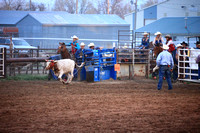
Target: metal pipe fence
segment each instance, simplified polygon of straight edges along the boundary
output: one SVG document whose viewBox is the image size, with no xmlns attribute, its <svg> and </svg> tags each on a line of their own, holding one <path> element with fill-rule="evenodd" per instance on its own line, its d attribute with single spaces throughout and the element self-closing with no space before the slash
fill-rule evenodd
<svg viewBox="0 0 200 133">
<path fill-rule="evenodd" d="M 179 80 L 184 81 L 195 82 L 200 83 L 200 80 L 198 80 L 198 65 L 195 60 L 200 53 L 200 50 L 196 49 L 179 49 L 178 52 L 178 74 Z"/>
</svg>

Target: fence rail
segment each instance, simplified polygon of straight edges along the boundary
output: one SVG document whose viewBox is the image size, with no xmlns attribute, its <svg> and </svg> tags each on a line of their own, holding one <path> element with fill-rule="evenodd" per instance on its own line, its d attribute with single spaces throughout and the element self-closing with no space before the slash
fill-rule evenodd
<svg viewBox="0 0 200 133">
<path fill-rule="evenodd" d="M 14 76 L 17 74 L 43 74 L 48 73 L 44 70 L 45 66 L 45 59 L 49 59 L 47 58 L 51 56 L 57 54 L 57 49 L 51 49 L 53 48 L 47 49 L 37 47 L 39 48 L 37 49 L 14 49 L 14 54 L 13 52 L 11 57 L 10 54 L 10 49 L 7 50 L 7 60 L 6 64 L 7 64 L 6 70 L 8 75 L 10 76 Z M 149 50 L 131 49 L 117 49 L 117 63 L 122 64 L 145 64 L 148 72 L 147 76 L 149 74 L 150 58 Z"/>
<path fill-rule="evenodd" d="M 43 74 L 47 72 L 44 70 L 45 66 L 45 59 L 49 59 L 47 58 L 51 56 L 57 54 L 57 49 L 51 49 L 53 48 L 48 49 L 40 48 L 39 47 L 36 49 L 21 49 L 23 48 L 17 49 L 9 49 L 5 50 L 7 51 L 6 57 L 7 57 L 6 63 L 7 67 L 5 68 L 9 76 L 14 76 L 17 74 L 29 74 L 27 73 L 36 74 Z"/>
</svg>

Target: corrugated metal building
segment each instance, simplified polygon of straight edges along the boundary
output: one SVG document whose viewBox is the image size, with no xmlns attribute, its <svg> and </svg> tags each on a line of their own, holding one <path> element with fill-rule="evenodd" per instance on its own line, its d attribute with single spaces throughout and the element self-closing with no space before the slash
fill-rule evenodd
<svg viewBox="0 0 200 133">
<path fill-rule="evenodd" d="M 162 18 L 169 17 L 187 17 L 200 16 L 200 0 L 163 0 L 163 1 L 148 7 L 138 10 L 137 14 L 136 25 L 136 29 L 138 29 L 153 22 Z M 134 12 L 125 15 L 125 20 L 131 25 L 131 29 L 133 29 L 135 24 L 134 25 L 135 19 L 135 14 Z"/>
<path fill-rule="evenodd" d="M 142 32 L 146 31 L 150 33 L 151 35 L 151 40 L 152 42 L 155 36 L 154 35 L 155 32 L 159 31 L 164 35 L 169 34 L 173 37 L 173 41 L 177 44 L 183 41 L 187 41 L 187 36 L 199 36 L 200 34 L 200 17 L 187 17 L 187 19 L 184 17 L 167 17 L 160 19 L 143 27 L 136 30 L 136 32 Z M 195 40 L 192 40 L 194 41 L 190 43 L 191 47 L 194 47 Z"/>
<path fill-rule="evenodd" d="M 17 11 L 0 11 L 0 18 L 4 19 L 0 19 L 0 26 L 15 26 L 19 28 L 19 36 L 27 40 L 31 45 L 38 46 L 47 48 L 54 48 L 58 46 L 58 42 L 63 41 L 67 43 L 71 42 L 71 36 L 76 35 L 80 38 L 79 42 L 84 42 L 87 44 L 91 42 L 95 42 L 97 46 L 110 47 L 112 46 L 113 42 L 117 43 L 118 35 L 118 30 L 130 30 L 130 25 L 125 21 L 116 15 L 112 15 L 80 14 L 69 14 L 65 12 L 27 12 L 21 11 L 23 12 Z"/>
<path fill-rule="evenodd" d="M 158 31 L 159 31 L 164 34 L 168 34 L 171 33 L 171 35 L 188 36 L 192 36 L 199 35 L 200 33 L 200 17 L 187 17 L 187 19 L 184 18 L 186 17 L 165 17 L 167 18 L 163 18 L 145 26 L 136 30 L 136 32 L 142 32 L 147 31 L 153 34 Z"/>
</svg>

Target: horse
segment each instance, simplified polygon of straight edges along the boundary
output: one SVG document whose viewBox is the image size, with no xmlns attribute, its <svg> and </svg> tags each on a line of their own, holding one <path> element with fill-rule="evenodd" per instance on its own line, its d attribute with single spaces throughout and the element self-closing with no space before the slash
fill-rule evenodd
<svg viewBox="0 0 200 133">
<path fill-rule="evenodd" d="M 161 44 L 156 45 L 153 50 L 154 57 L 157 58 L 157 57 L 163 50 L 162 45 L 164 44 L 159 43 Z"/>
<path fill-rule="evenodd" d="M 65 47 L 67 46 L 63 45 L 59 47 L 57 53 L 57 54 L 61 54 L 62 59 L 71 59 L 71 56 L 69 50 Z"/>
<path fill-rule="evenodd" d="M 154 45 L 152 41 L 151 43 L 150 41 L 149 48 L 153 50 L 153 56 L 155 60 L 158 56 L 163 50 L 162 45 L 164 44 L 159 43 L 161 44 Z M 160 68 L 156 65 L 153 69 L 153 71 L 152 75 L 154 78 L 155 80 L 158 73 L 158 71 L 156 71 Z"/>
</svg>

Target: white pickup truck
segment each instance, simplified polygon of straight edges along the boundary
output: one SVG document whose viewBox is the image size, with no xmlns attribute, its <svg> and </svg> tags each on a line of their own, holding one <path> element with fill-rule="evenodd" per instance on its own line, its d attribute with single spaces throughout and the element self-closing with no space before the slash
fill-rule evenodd
<svg viewBox="0 0 200 133">
<path fill-rule="evenodd" d="M 27 42 L 23 39 L 17 38 L 12 38 L 13 49 L 22 49 L 24 50 L 19 50 L 24 53 L 29 52 L 30 49 L 37 49 L 37 47 L 32 46 Z M 10 46 L 7 44 L 10 44 L 10 39 L 8 39 L 0 38 L 0 47 L 4 47 L 8 49 L 10 49 Z"/>
</svg>

